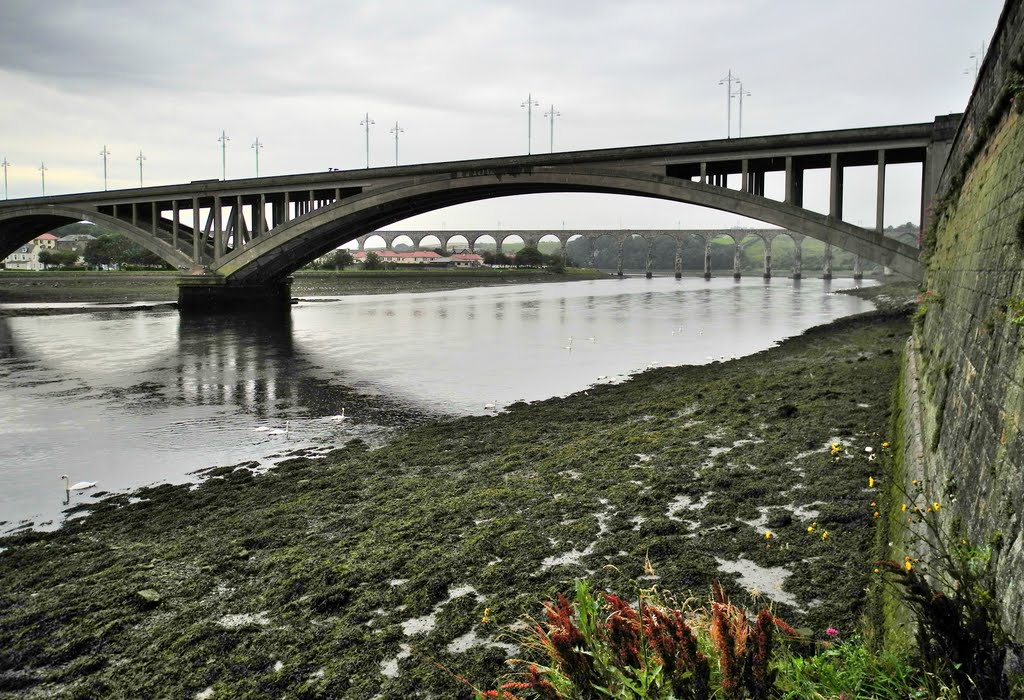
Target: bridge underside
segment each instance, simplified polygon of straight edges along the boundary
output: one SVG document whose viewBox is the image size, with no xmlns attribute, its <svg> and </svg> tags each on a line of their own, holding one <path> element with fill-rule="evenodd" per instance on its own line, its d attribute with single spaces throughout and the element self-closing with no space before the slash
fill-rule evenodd
<svg viewBox="0 0 1024 700">
<path fill-rule="evenodd" d="M 280 279 L 303 264 L 343 244 L 385 226 L 413 216 L 449 206 L 498 197 L 555 192 L 587 192 L 651 197 L 714 208 L 752 218 L 843 248 L 915 280 L 922 274 L 916 249 L 872 231 L 792 205 L 743 192 L 668 177 L 612 172 L 566 172 L 550 169 L 512 175 L 490 174 L 425 179 L 375 190 L 327 206 L 275 228 L 272 236 L 226 255 L 217 270 L 229 279 L 253 285 Z"/>
</svg>

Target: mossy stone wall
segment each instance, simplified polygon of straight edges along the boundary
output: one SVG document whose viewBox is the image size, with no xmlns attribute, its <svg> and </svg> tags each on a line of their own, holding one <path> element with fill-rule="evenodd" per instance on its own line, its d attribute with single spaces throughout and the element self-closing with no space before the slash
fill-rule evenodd
<svg viewBox="0 0 1024 700">
<path fill-rule="evenodd" d="M 1024 639 L 1024 436 L 1021 431 L 1024 398 L 1024 126 L 1021 68 L 1024 63 L 1024 0 L 1008 1 L 941 181 L 934 225 L 927 237 L 927 265 L 921 301 L 904 371 L 910 392 L 904 395 L 902 454 L 908 479 L 924 477 L 930 497 L 943 504 L 943 520 L 951 527 L 959 526 L 976 543 L 1001 540 L 998 579 L 1005 626 Z"/>
</svg>

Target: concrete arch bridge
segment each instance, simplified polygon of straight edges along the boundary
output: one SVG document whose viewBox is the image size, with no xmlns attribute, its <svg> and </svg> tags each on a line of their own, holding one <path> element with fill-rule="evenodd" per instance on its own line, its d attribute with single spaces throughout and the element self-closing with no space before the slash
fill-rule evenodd
<svg viewBox="0 0 1024 700">
<path fill-rule="evenodd" d="M 223 181 L 206 180 L 177 185 L 10 200 L 0 204 L 0 256 L 5 256 L 39 234 L 75 220 L 101 223 L 149 249 L 180 270 L 179 301 L 182 308 L 203 310 L 289 302 L 289 274 L 304 264 L 345 243 L 415 215 L 458 204 L 520 194 L 583 192 L 642 196 L 705 206 L 750 218 L 845 249 L 916 280 L 922 275 L 917 249 L 881 235 L 887 165 L 919 162 L 922 172 L 922 227 L 926 226 L 937 179 L 943 168 L 960 115 L 950 115 L 926 123 L 509 157 Z M 875 228 L 863 228 L 842 219 L 844 168 L 866 165 L 877 167 L 877 213 Z M 803 206 L 805 172 L 820 168 L 829 172 L 829 213 L 821 214 Z M 765 197 L 766 174 L 785 173 L 784 198 Z"/>
</svg>

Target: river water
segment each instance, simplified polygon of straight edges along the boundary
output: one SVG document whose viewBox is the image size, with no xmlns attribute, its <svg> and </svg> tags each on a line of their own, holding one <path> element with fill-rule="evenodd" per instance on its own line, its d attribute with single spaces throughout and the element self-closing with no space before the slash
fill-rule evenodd
<svg viewBox="0 0 1024 700">
<path fill-rule="evenodd" d="M 60 477 L 98 482 L 96 490 L 70 495 L 71 505 L 90 501 L 98 491 L 121 491 L 148 484 L 191 480 L 197 470 L 253 460 L 267 467 L 289 454 L 323 452 L 356 436 L 379 445 L 404 423 L 450 415 L 482 414 L 519 400 L 532 401 L 576 392 L 598 382 L 619 381 L 650 366 L 702 364 L 760 351 L 809 327 L 874 308 L 868 301 L 831 292 L 856 285 L 852 280 L 666 279 L 633 278 L 471 289 L 449 292 L 320 298 L 293 306 L 290 321 L 261 322 L 245 318 L 182 319 L 175 310 L 99 309 L 82 314 L 0 318 L 0 534 L 21 527 L 53 528 L 62 522 L 65 494 Z"/>
</svg>

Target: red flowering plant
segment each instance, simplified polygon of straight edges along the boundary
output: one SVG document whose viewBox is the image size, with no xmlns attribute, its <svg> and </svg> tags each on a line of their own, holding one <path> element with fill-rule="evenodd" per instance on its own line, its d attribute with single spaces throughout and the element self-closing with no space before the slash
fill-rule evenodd
<svg viewBox="0 0 1024 700">
<path fill-rule="evenodd" d="M 475 700 L 494 697 L 507 699 L 540 698 L 545 700 L 605 698 L 707 700 L 712 697 L 768 699 L 775 680 L 770 664 L 777 635 L 797 637 L 793 629 L 765 609 L 751 622 L 746 611 L 730 603 L 720 585 L 715 582 L 710 610 L 692 611 L 691 615 L 655 600 L 652 593 L 644 590 L 635 606 L 613 594 L 592 592 L 586 582 L 578 581 L 572 602 L 561 595 L 545 607 L 546 622 L 537 624 L 522 645 L 546 657 L 546 664 L 515 660 L 511 663 L 527 666 L 519 681 L 503 684 L 498 690 L 475 691 Z"/>
</svg>

